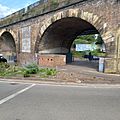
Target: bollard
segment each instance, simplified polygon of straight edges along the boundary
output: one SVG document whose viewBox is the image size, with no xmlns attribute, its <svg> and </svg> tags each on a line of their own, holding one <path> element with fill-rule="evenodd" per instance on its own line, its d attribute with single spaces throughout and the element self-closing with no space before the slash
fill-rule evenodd
<svg viewBox="0 0 120 120">
<path fill-rule="evenodd" d="M 104 58 L 99 58 L 99 72 L 104 72 Z"/>
</svg>

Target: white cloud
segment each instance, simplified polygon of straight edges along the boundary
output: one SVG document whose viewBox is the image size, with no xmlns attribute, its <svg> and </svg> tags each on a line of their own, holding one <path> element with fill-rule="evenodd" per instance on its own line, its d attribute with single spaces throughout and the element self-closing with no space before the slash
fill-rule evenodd
<svg viewBox="0 0 120 120">
<path fill-rule="evenodd" d="M 10 7 L 4 6 L 0 4 L 0 18 L 4 17 L 10 14 L 16 12 L 14 11 L 18 11 L 17 10 L 9 8 Z"/>
</svg>

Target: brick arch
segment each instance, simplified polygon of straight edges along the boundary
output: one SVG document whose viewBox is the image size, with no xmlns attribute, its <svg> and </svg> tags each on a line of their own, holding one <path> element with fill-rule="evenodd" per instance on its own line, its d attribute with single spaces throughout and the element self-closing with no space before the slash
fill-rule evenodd
<svg viewBox="0 0 120 120">
<path fill-rule="evenodd" d="M 107 25 L 107 24 L 103 19 L 100 15 L 100 17 L 94 14 L 89 12 L 81 11 L 81 10 L 77 8 L 78 9 L 71 9 L 63 11 L 56 13 L 48 19 L 47 20 L 45 19 L 42 23 L 42 25 L 40 29 L 40 33 L 39 36 L 42 37 L 42 36 L 48 27 L 55 22 L 63 18 L 72 17 L 80 18 L 86 21 L 95 27 L 98 31 L 102 37 L 104 42 L 106 43 L 106 35 L 110 34 L 106 31 Z"/>
<path fill-rule="evenodd" d="M 41 40 L 41 39 L 45 32 L 51 25 L 60 20 L 64 18 L 72 17 L 79 18 L 89 23 L 98 31 L 102 38 L 105 44 L 106 48 L 106 52 L 107 54 L 105 55 L 109 56 L 111 53 L 110 54 L 109 49 L 111 49 L 111 46 L 110 48 L 109 43 L 114 41 L 115 43 L 115 39 L 114 35 L 115 36 L 113 32 L 113 30 L 109 30 L 109 26 L 107 25 L 109 25 L 102 16 L 99 16 L 93 13 L 88 12 L 78 9 L 80 8 L 75 9 L 76 8 L 72 9 L 71 9 L 58 12 L 48 18 L 45 19 L 40 25 L 39 33 L 38 35 L 38 39 L 36 39 L 34 47 L 34 50 L 36 53 L 38 48 L 39 50 L 39 44 Z M 117 48 L 113 47 L 115 48 L 112 48 L 113 49 L 115 50 Z M 42 45 L 41 43 L 41 45 L 40 48 Z"/>
<path fill-rule="evenodd" d="M 12 58 L 13 52 L 16 57 L 17 53 L 17 39 L 15 33 L 11 30 L 4 29 L 0 32 L 0 36 L 1 40 L 0 41 L 2 46 L 0 47 L 3 49 L 5 57 L 6 55 L 7 58 L 8 59 L 9 59 L 5 51 L 10 51 L 11 53 L 10 57 L 11 56 Z M 5 38 L 5 39 L 2 37 L 3 35 Z M 11 42 L 8 42 L 8 38 L 9 40 Z"/>
<path fill-rule="evenodd" d="M 10 30 L 3 29 L 0 33 L 0 37 L 1 37 L 3 33 L 7 32 L 11 34 L 14 40 L 16 46 L 17 38 L 16 34 L 14 33 L 15 32 L 10 29 Z"/>
</svg>

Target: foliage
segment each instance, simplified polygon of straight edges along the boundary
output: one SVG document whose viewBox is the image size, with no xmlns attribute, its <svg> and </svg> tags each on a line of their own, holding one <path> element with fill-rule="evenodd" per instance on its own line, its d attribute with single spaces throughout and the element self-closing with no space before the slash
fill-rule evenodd
<svg viewBox="0 0 120 120">
<path fill-rule="evenodd" d="M 78 36 L 75 40 L 73 44 L 73 45 L 76 44 L 92 44 L 93 43 L 101 45 L 103 44 L 103 41 L 100 35 L 97 36 L 97 38 L 95 38 L 95 35 L 81 35 L 83 36 Z M 77 52 L 79 51 L 74 51 L 72 52 L 74 57 L 82 58 L 83 56 L 89 54 L 90 51 L 92 55 L 95 56 L 100 56 L 104 57 L 106 54 L 100 51 L 100 49 L 95 49 L 91 51 L 89 50 L 83 51 L 81 51 Z"/>
<path fill-rule="evenodd" d="M 45 68 L 41 68 L 39 71 L 40 76 L 42 77 L 53 76 L 57 74 L 57 73 L 56 69 Z"/>
<path fill-rule="evenodd" d="M 30 64 L 26 66 L 25 67 L 25 68 L 28 72 L 30 74 L 36 74 L 39 70 L 38 66 L 37 65 L 33 63 L 34 64 Z"/>
<path fill-rule="evenodd" d="M 81 35 L 83 36 L 79 36 L 75 39 L 74 43 L 77 44 L 90 44 L 96 41 L 93 35 Z"/>
<path fill-rule="evenodd" d="M 101 49 L 97 49 L 93 51 L 91 51 L 92 56 L 93 55 L 94 56 L 105 57 L 107 55 L 99 50 Z"/>
<path fill-rule="evenodd" d="M 47 69 L 46 74 L 48 75 L 52 75 L 52 76 L 56 75 L 57 72 L 56 69 Z"/>
<path fill-rule="evenodd" d="M 1 71 L 11 66 L 7 63 L 0 62 L 0 71 Z"/>
<path fill-rule="evenodd" d="M 51 4 L 57 4 L 58 2 L 58 0 L 51 0 Z"/>
<path fill-rule="evenodd" d="M 78 58 L 82 59 L 83 57 L 86 53 L 85 51 L 72 51 L 72 55 L 76 58 Z"/>
<path fill-rule="evenodd" d="M 101 52 L 100 49 L 95 49 L 97 50 L 89 51 L 91 50 L 81 51 L 72 51 L 72 53 L 74 57 L 82 59 L 84 55 L 88 55 L 90 51 L 93 56 L 104 57 L 106 56 L 106 53 Z"/>
<path fill-rule="evenodd" d="M 30 74 L 36 74 L 40 71 L 39 70 L 38 66 L 34 63 L 30 64 L 29 64 L 25 66 L 22 70 L 23 72 L 22 73 L 24 77 L 30 77 Z"/>
<path fill-rule="evenodd" d="M 103 41 L 101 36 L 99 34 L 96 42 L 96 44 L 103 44 Z"/>
<path fill-rule="evenodd" d="M 12 65 L 7 64 L 9 63 L 0 63 L 0 76 L 13 76 L 19 73 L 20 71 L 19 72 L 19 67 Z"/>
<path fill-rule="evenodd" d="M 23 70 L 23 76 L 26 77 L 30 77 L 30 73 L 29 70 Z"/>
<path fill-rule="evenodd" d="M 3 77 L 18 76 L 19 74 L 22 78 L 22 76 L 25 77 L 31 77 L 29 76 L 34 75 L 42 77 L 47 77 L 53 75 L 51 76 L 56 75 L 57 72 L 56 69 L 44 68 L 40 68 L 35 64 L 34 63 L 27 65 L 23 67 L 19 67 L 14 65 L 10 65 L 6 63 L 0 63 L 0 76 Z"/>
<path fill-rule="evenodd" d="M 51 0 L 51 7 L 50 8 L 52 9 L 57 8 L 59 4 L 58 0 Z"/>
<path fill-rule="evenodd" d="M 102 44 L 103 42 L 103 41 L 100 35 L 98 35 L 97 39 L 95 39 L 95 35 L 84 35 L 80 36 L 77 36 L 77 37 L 74 42 L 76 44 L 90 44 L 95 42 L 97 44 Z"/>
<path fill-rule="evenodd" d="M 1 62 L 0 65 L 0 76 L 4 76 L 6 73 L 6 71 L 9 67 L 10 66 L 6 63 Z"/>
</svg>

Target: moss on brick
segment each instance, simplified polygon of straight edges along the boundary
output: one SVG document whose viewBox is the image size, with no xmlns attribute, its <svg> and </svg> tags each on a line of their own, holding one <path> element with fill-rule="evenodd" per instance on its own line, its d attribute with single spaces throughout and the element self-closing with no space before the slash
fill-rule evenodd
<svg viewBox="0 0 120 120">
<path fill-rule="evenodd" d="M 71 3 L 73 3 L 73 1 L 71 0 L 61 0 L 63 1 L 59 0 L 48 0 L 50 1 L 43 3 L 45 2 L 43 2 L 38 5 L 34 7 L 34 4 L 32 7 L 32 5 L 27 7 L 27 11 L 25 11 L 25 8 L 21 9 L 21 10 L 14 13 L 9 16 L 4 18 L 0 20 L 0 26 L 3 26 L 11 24 L 22 20 L 26 19 L 30 17 L 34 17 L 34 16 L 42 14 L 51 10 L 57 9 L 60 5 L 60 7 L 66 5 L 67 5 Z"/>
</svg>

